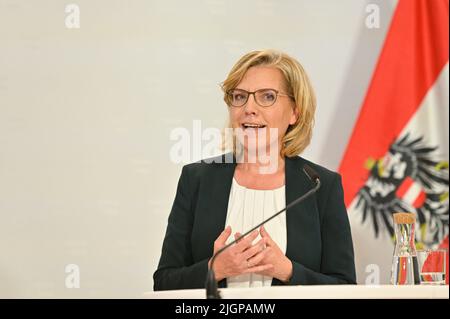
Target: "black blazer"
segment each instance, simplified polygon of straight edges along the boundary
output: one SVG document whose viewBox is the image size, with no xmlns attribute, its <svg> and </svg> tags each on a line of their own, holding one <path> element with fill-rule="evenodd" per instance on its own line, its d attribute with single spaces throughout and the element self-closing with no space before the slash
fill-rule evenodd
<svg viewBox="0 0 450 319">
<path fill-rule="evenodd" d="M 306 163 L 318 172 L 322 184 L 318 192 L 302 203 L 295 206 L 287 211 L 286 219 L 287 231 L 287 244 L 286 255 L 293 263 L 293 275 L 287 284 L 273 278 L 272 285 L 349 284 L 356 284 L 353 246 L 349 222 L 343 198 L 343 192 L 340 175 L 299 157 L 285 159 L 285 175 L 286 205 L 315 186 L 302 170 Z M 236 163 L 221 164 L 229 154 L 187 165 L 183 167 L 172 209 L 168 219 L 168 224 L 158 268 L 154 274 L 154 290 L 185 289 L 204 288 L 209 260 L 212 256 L 214 242 L 225 227 L 228 202 Z M 219 281 L 219 287 L 226 287 L 226 280 Z"/>
</svg>

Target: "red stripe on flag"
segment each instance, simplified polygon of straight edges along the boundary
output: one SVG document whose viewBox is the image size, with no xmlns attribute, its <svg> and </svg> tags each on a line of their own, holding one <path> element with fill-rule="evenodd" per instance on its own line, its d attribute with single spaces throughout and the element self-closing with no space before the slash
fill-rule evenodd
<svg viewBox="0 0 450 319">
<path fill-rule="evenodd" d="M 407 192 L 414 182 L 414 180 L 410 177 L 409 176 L 405 178 L 403 182 L 399 187 L 396 192 L 396 195 L 400 198 L 402 198 Z"/>
<path fill-rule="evenodd" d="M 418 108 L 426 93 L 436 80 L 440 72 L 447 62 L 449 53 L 448 43 L 449 29 L 449 0 L 399 0 L 398 4 L 370 85 L 339 170 L 342 175 L 345 192 L 345 202 L 348 207 L 358 191 L 363 185 L 367 179 L 369 172 L 364 165 L 368 157 L 377 158 L 384 156 L 390 146 L 398 137 L 401 132 Z"/>
<path fill-rule="evenodd" d="M 415 200 L 412 205 L 417 209 L 417 208 L 422 207 L 426 199 L 426 193 L 422 191 L 420 193 Z"/>
</svg>

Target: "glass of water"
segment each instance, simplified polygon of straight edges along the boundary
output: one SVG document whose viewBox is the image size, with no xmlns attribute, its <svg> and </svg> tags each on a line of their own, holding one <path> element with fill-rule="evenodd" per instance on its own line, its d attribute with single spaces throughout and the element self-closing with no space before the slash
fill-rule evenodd
<svg viewBox="0 0 450 319">
<path fill-rule="evenodd" d="M 417 250 L 417 256 L 420 276 L 420 280 L 422 285 L 445 285 L 446 277 L 446 273 L 447 253 L 446 249 L 437 249 L 435 250 Z"/>
</svg>

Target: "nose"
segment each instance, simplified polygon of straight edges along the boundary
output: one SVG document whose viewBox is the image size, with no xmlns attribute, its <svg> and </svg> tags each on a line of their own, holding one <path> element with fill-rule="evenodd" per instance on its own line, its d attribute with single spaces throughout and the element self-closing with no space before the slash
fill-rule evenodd
<svg viewBox="0 0 450 319">
<path fill-rule="evenodd" d="M 248 115 L 256 115 L 257 113 L 258 108 L 255 100 L 255 96 L 254 94 L 250 94 L 250 95 L 248 98 L 247 102 L 244 106 L 245 114 Z"/>
</svg>

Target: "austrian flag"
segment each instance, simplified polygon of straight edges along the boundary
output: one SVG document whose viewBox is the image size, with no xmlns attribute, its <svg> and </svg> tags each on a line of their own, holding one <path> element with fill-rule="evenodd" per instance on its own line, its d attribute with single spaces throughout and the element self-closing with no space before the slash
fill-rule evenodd
<svg viewBox="0 0 450 319">
<path fill-rule="evenodd" d="M 416 245 L 420 248 L 448 247 L 449 223 L 449 63 L 449 0 L 399 0 L 367 93 L 340 166 L 354 242 L 358 282 L 366 283 L 368 265 L 378 265 L 380 270 L 380 283 L 389 283 L 394 242 L 393 212 L 410 212 L 416 214 Z"/>
</svg>

